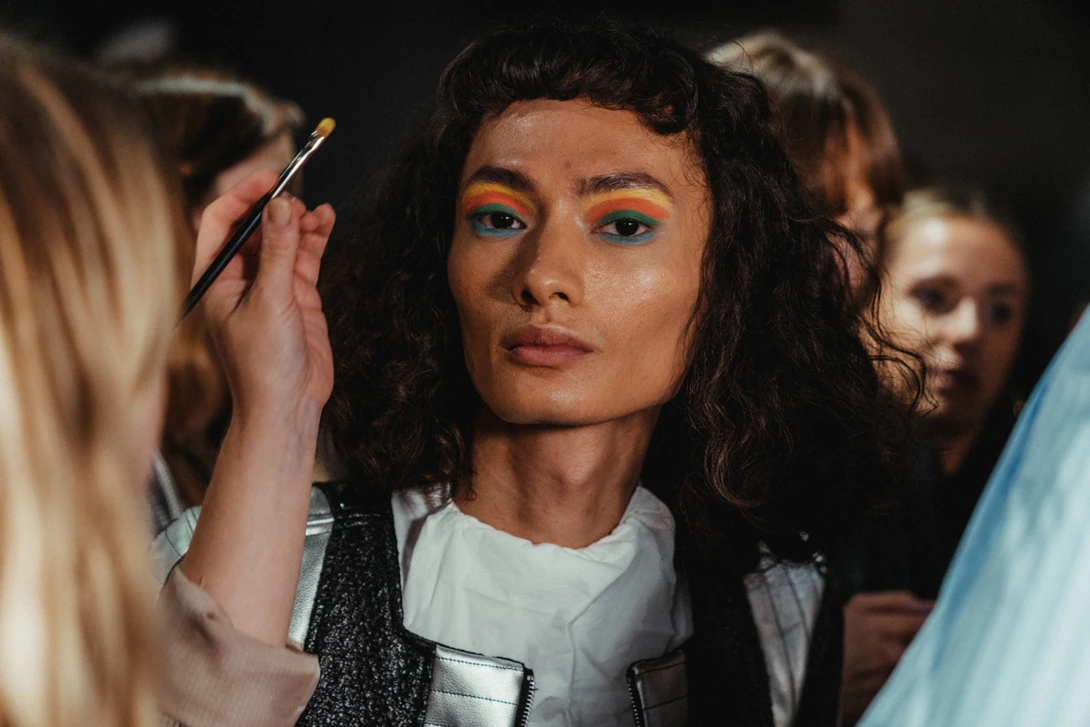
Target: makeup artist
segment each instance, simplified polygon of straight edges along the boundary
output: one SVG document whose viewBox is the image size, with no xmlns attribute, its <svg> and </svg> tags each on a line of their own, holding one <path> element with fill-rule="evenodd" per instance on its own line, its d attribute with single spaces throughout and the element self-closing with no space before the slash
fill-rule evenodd
<svg viewBox="0 0 1090 727">
<path fill-rule="evenodd" d="M 803 188 L 774 138 L 765 92 L 753 78 L 714 67 L 668 38 L 599 21 L 589 27 L 552 23 L 490 32 L 468 47 L 444 72 L 431 118 L 389 172 L 323 283 L 332 349 L 319 315 L 288 331 L 279 348 L 253 350 L 229 332 L 220 344 L 268 372 L 268 382 L 233 391 L 236 413 L 296 435 L 284 461 L 311 458 L 318 415 L 337 372 L 325 420 L 337 479 L 308 489 L 290 469 L 216 478 L 200 515 L 190 512 L 160 536 L 170 625 L 165 711 L 180 724 L 388 725 L 421 724 L 589 725 L 656 724 L 832 725 L 836 722 L 841 640 L 839 600 L 829 593 L 820 564 L 821 548 L 863 500 L 897 481 L 904 420 L 880 385 L 849 310 L 847 276 L 830 238 L 855 239 L 809 209 Z"/>
</svg>

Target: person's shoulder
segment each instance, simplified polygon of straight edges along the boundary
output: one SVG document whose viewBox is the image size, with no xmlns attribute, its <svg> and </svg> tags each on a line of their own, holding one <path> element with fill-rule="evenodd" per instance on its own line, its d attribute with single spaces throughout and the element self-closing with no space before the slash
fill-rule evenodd
<svg viewBox="0 0 1090 727">
<path fill-rule="evenodd" d="M 306 530 L 307 541 L 327 539 L 337 520 L 352 519 L 359 520 L 371 517 L 381 518 L 389 514 L 389 495 L 380 488 L 365 486 L 347 481 L 340 480 L 316 483 L 312 486 Z M 152 553 L 156 574 L 161 584 L 165 583 L 174 567 L 183 559 L 189 548 L 202 508 L 197 506 L 188 509 L 163 529 L 153 541 Z"/>
</svg>

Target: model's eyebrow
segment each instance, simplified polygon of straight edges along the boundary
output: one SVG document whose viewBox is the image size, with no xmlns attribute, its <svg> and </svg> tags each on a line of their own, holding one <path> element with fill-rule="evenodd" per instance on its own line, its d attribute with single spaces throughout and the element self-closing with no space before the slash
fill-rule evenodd
<svg viewBox="0 0 1090 727">
<path fill-rule="evenodd" d="M 653 176 L 642 172 L 619 172 L 581 179 L 577 187 L 577 192 L 582 196 L 586 196 L 629 189 L 650 189 L 660 192 L 672 201 L 673 196 L 665 185 Z"/>
<path fill-rule="evenodd" d="M 475 171 L 465 182 L 462 186 L 463 193 L 471 184 L 483 182 L 501 184 L 515 191 L 527 194 L 532 193 L 534 186 L 528 177 L 520 172 L 508 168 L 485 165 Z"/>
</svg>

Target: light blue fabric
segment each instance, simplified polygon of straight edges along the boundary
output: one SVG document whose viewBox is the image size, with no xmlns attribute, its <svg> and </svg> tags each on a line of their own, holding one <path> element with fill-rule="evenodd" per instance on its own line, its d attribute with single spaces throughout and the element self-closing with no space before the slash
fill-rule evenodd
<svg viewBox="0 0 1090 727">
<path fill-rule="evenodd" d="M 861 727 L 1073 727 L 1090 725 L 1090 318 L 1088 314 L 1058 352 L 1030 398 L 980 500 L 945 579 L 934 612 L 861 722 Z"/>
</svg>

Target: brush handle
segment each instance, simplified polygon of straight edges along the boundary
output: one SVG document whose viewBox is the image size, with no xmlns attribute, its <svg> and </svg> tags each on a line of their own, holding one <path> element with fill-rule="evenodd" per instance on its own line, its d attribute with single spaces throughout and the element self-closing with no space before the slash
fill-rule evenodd
<svg viewBox="0 0 1090 727">
<path fill-rule="evenodd" d="M 264 209 L 278 189 L 274 189 L 261 198 L 254 206 L 251 211 L 186 296 L 184 300 L 182 318 L 188 315 L 198 303 L 227 265 L 239 251 L 260 225 Z"/>
<path fill-rule="evenodd" d="M 321 146 L 333 125 L 332 119 L 325 119 L 311 136 L 309 140 L 280 174 L 274 187 L 254 205 L 245 219 L 186 296 L 183 305 L 182 320 L 190 313 L 230 261 L 239 251 L 260 224 L 264 208 L 268 202 L 285 190 L 293 178 L 314 152 Z"/>
</svg>

